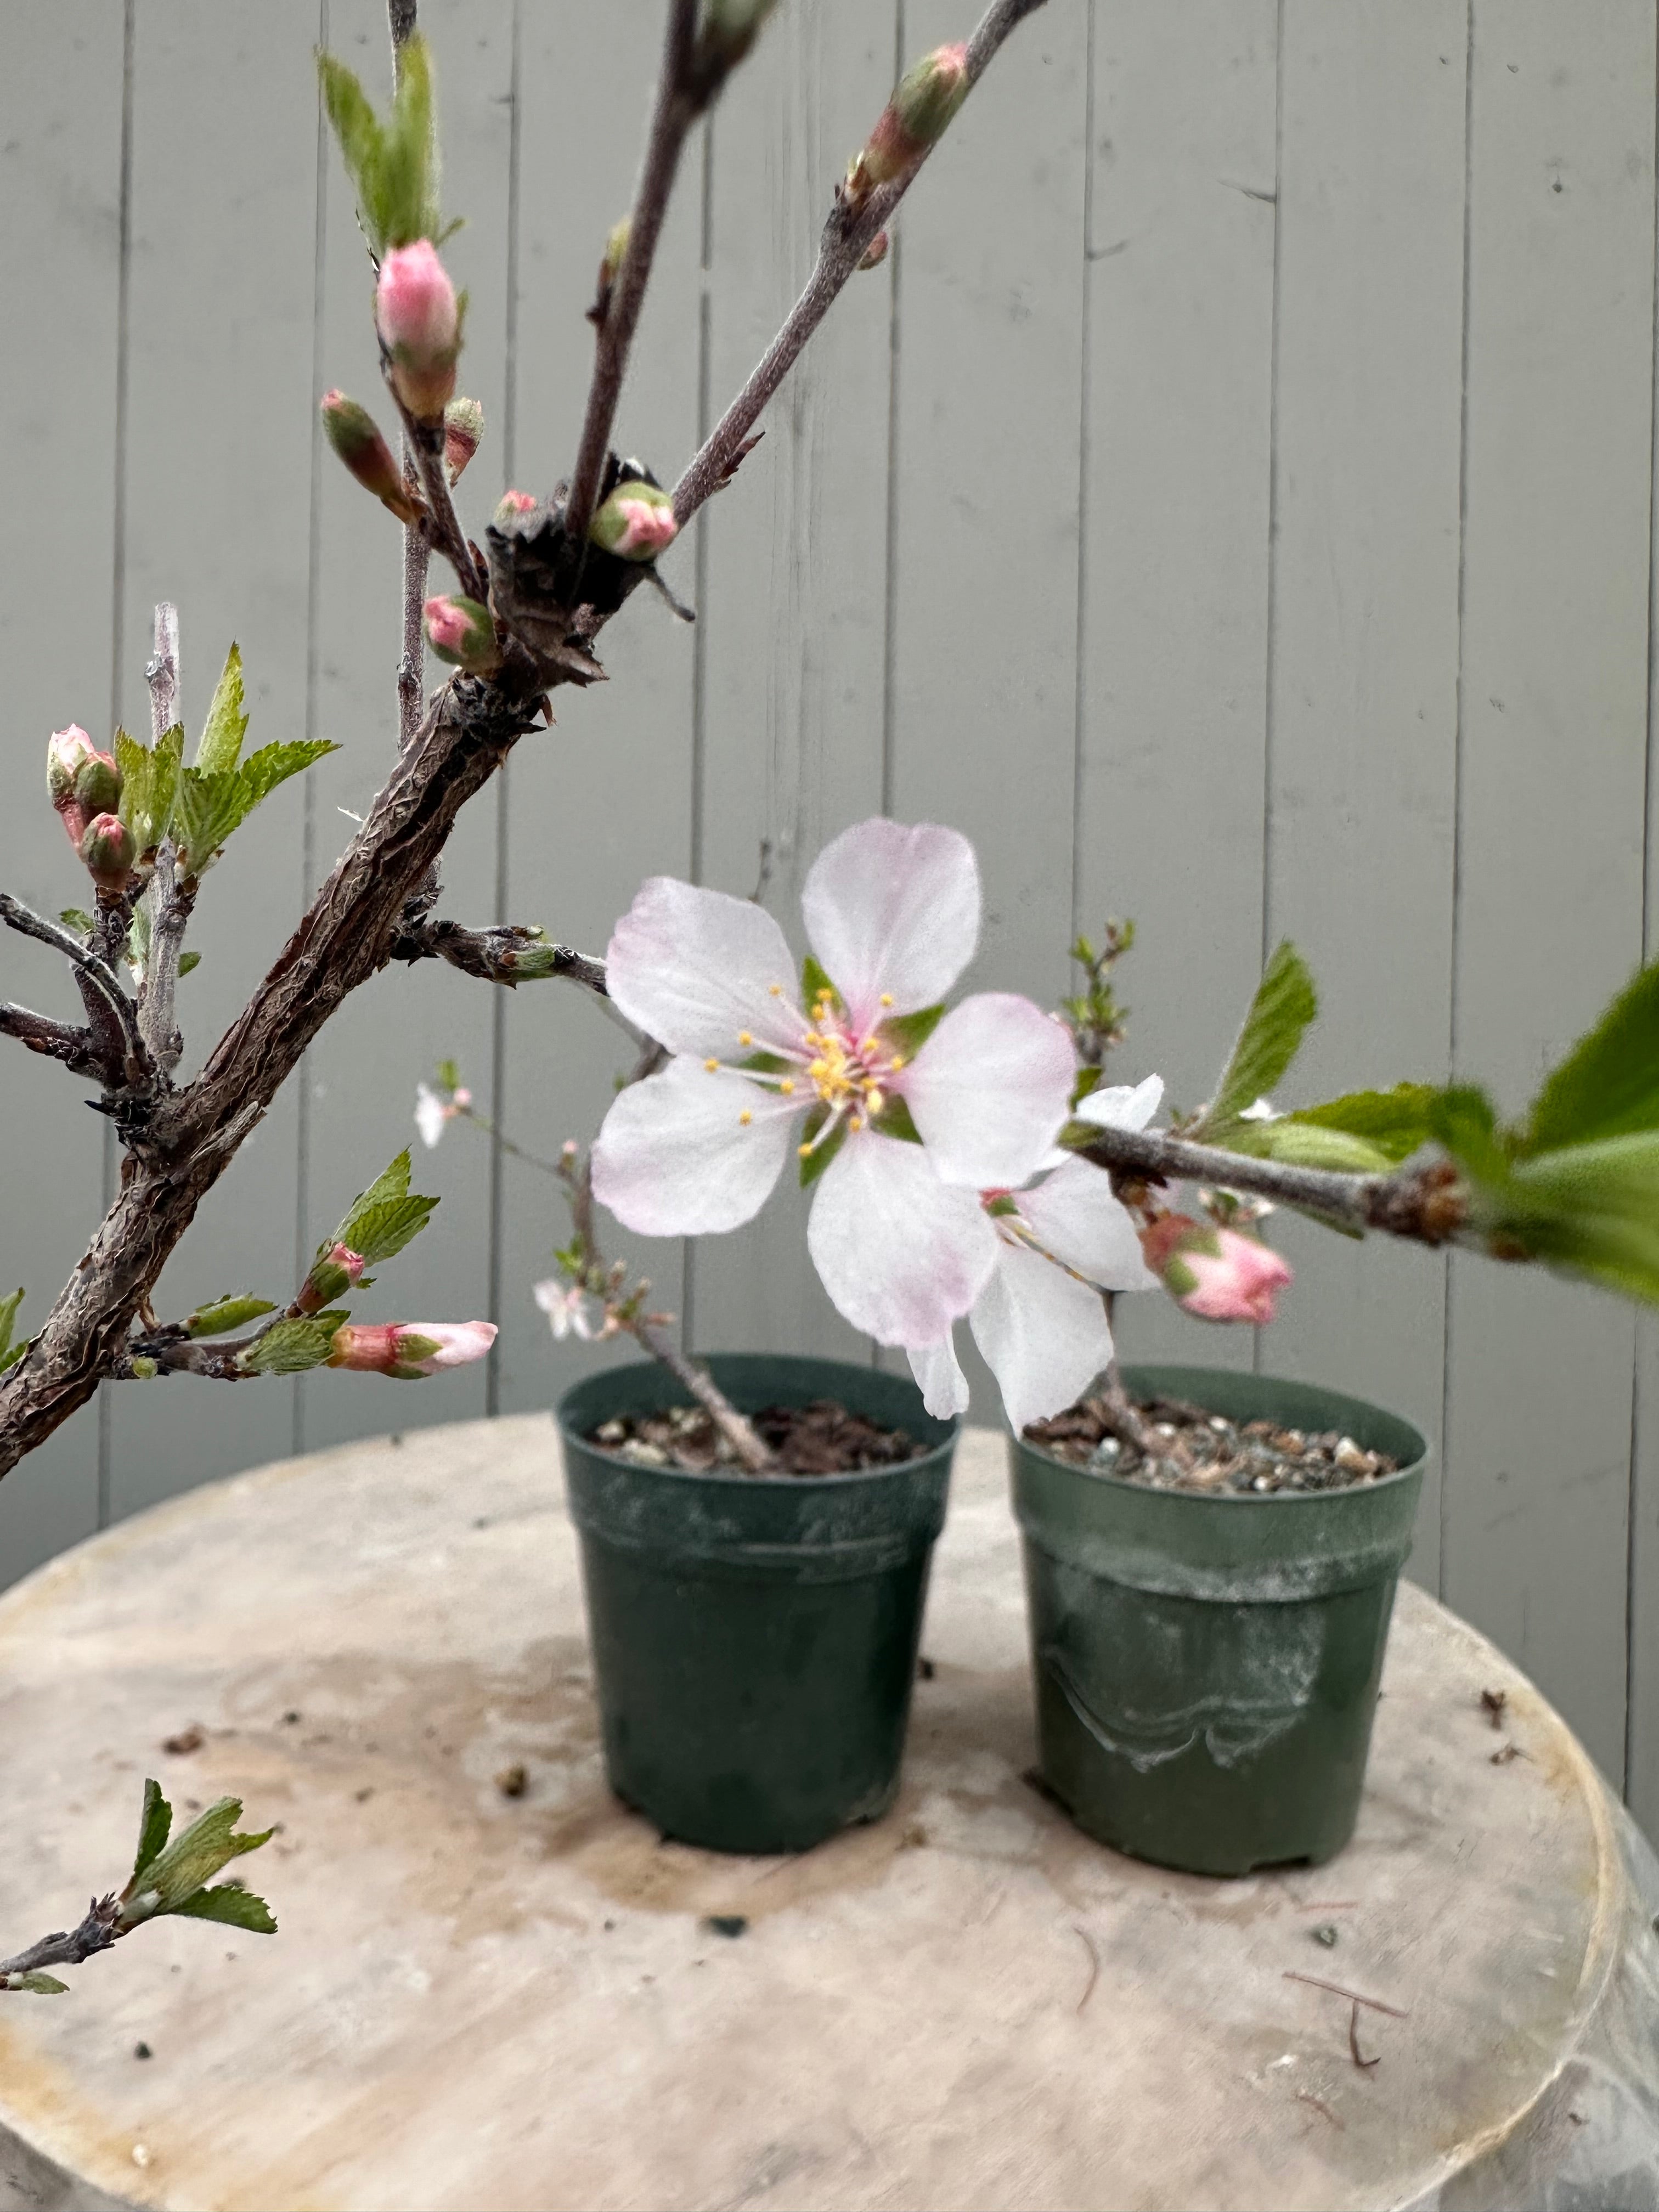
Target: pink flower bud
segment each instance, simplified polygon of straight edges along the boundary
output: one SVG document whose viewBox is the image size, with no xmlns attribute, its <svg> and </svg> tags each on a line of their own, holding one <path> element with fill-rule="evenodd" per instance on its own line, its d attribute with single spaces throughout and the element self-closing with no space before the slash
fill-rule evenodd
<svg viewBox="0 0 1659 2212">
<path fill-rule="evenodd" d="M 516 519 L 533 513 L 540 503 L 533 495 L 520 490 L 510 489 L 504 493 L 497 506 L 493 519 L 495 527 L 503 528 Z"/>
<path fill-rule="evenodd" d="M 595 514 L 590 526 L 590 538 L 604 550 L 624 559 L 639 562 L 653 561 L 678 534 L 670 493 L 641 480 L 632 479 L 619 483 Z"/>
<path fill-rule="evenodd" d="M 94 750 L 80 768 L 75 781 L 74 799 L 86 818 L 105 812 L 113 812 L 119 806 L 124 781 L 118 764 L 112 755 Z"/>
<path fill-rule="evenodd" d="M 421 239 L 408 246 L 389 250 L 381 264 L 376 298 L 376 321 L 380 340 L 391 363 L 391 381 L 398 398 L 417 421 L 437 422 L 454 392 L 456 368 L 460 346 L 460 309 L 453 284 L 430 240 Z"/>
<path fill-rule="evenodd" d="M 337 1368 L 385 1374 L 400 1379 L 410 1379 L 477 1360 L 487 1354 L 497 1334 L 495 1324 L 473 1321 L 457 1324 L 392 1324 L 372 1326 L 345 1324 L 334 1334 L 327 1364 Z"/>
<path fill-rule="evenodd" d="M 52 732 L 48 744 L 47 784 L 51 804 L 60 811 L 74 800 L 76 778 L 88 761 L 96 757 L 96 750 L 88 733 L 77 725 Z"/>
<path fill-rule="evenodd" d="M 1162 1215 L 1141 1234 L 1144 1255 L 1182 1308 L 1194 1316 L 1218 1322 L 1243 1322 L 1265 1325 L 1274 1319 L 1277 1294 L 1293 1280 L 1292 1271 L 1281 1256 L 1257 1239 L 1231 1230 L 1208 1227 L 1182 1215 Z"/>
<path fill-rule="evenodd" d="M 337 1240 L 329 1251 L 314 1261 L 295 1303 L 301 1314 L 313 1314 L 329 1306 L 357 1285 L 363 1273 L 366 1263 L 362 1256 Z"/>
<path fill-rule="evenodd" d="M 416 520 L 422 510 L 404 483 L 402 474 L 386 441 L 367 410 L 337 389 L 325 394 L 320 404 L 325 431 L 332 447 L 357 481 L 375 495 L 405 526 Z"/>
<path fill-rule="evenodd" d="M 500 666 L 501 656 L 488 609 L 477 601 L 459 594 L 436 596 L 425 601 L 423 611 L 426 635 L 434 654 L 475 674 L 489 675 Z"/>
<path fill-rule="evenodd" d="M 476 453 L 483 435 L 484 416 L 481 403 L 470 398 L 458 397 L 448 402 L 444 411 L 445 441 L 444 461 L 450 485 L 456 483 Z"/>
<path fill-rule="evenodd" d="M 118 891 L 125 890 L 137 855 L 132 833 L 113 812 L 101 812 L 88 823 L 80 846 L 80 855 L 100 889 Z"/>
<path fill-rule="evenodd" d="M 856 206 L 873 187 L 894 180 L 913 167 L 943 133 L 963 103 L 969 90 L 965 44 L 941 46 L 922 58 L 902 78 L 861 152 L 854 158 L 844 189 L 845 198 Z"/>
</svg>

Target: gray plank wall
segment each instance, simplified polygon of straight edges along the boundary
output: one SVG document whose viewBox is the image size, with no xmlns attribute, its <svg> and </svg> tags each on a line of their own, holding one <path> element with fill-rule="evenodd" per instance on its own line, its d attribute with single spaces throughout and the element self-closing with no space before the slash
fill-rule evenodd
<svg viewBox="0 0 1659 2212">
<path fill-rule="evenodd" d="M 1161 1069 L 1178 1102 L 1200 1097 L 1267 945 L 1293 934 L 1325 987 L 1306 1091 L 1455 1070 L 1491 1079 L 1511 1106 L 1651 943 L 1656 21 L 1641 0 L 1049 0 L 971 103 L 903 218 L 888 268 L 858 282 L 770 418 L 766 442 L 669 566 L 702 613 L 694 635 L 640 600 L 608 641 L 609 689 L 574 698 L 464 823 L 447 865 L 452 912 L 531 919 L 595 950 L 643 874 L 665 869 L 745 891 L 771 843 L 770 903 L 787 921 L 817 846 L 871 811 L 954 821 L 979 841 L 989 896 L 980 982 L 1055 995 L 1073 930 L 1133 914 L 1132 1071 Z M 374 395 L 367 270 L 348 193 L 319 131 L 310 50 L 324 40 L 377 79 L 386 65 L 379 0 L 11 0 L 3 102 L 3 409 L 13 524 L 0 549 L 12 804 L 0 812 L 3 879 L 47 909 L 76 896 L 76 870 L 37 792 L 50 727 L 143 721 L 149 608 L 178 599 L 192 724 L 233 635 L 246 654 L 256 738 L 325 734 L 344 750 L 268 805 L 205 894 L 184 1012 L 199 1055 L 257 979 L 381 778 L 392 739 L 396 533 L 319 448 L 313 401 L 328 384 Z M 1445 1442 L 1413 1568 L 1534 1673 L 1652 1828 L 1659 1822 L 1659 1339 L 1608 1300 L 1472 1262 L 1342 1245 L 1288 1224 L 1301 1282 L 1267 1340 L 1198 1330 L 1149 1301 L 1126 1316 L 1129 1349 L 1263 1364 L 1382 1396 Z M 627 200 L 662 9 L 650 0 L 427 0 L 441 73 L 448 203 L 469 219 L 449 258 L 472 296 L 465 380 L 490 418 L 465 503 L 476 528 L 506 481 L 544 488 L 569 460 L 589 352 L 585 305 L 603 232 Z M 544 1406 L 593 1353 L 550 1346 L 528 1295 L 562 1224 L 544 1182 L 465 1130 L 420 1164 L 445 1208 L 386 1288 L 398 1311 L 500 1317 L 496 1362 L 410 1395 L 332 1375 L 222 1393 L 184 1384 L 108 1392 L 5 1486 L 0 1573 L 9 1579 L 107 1520 L 238 1467 L 395 1425 Z M 672 471 L 743 374 L 805 273 L 829 185 L 906 55 L 968 27 L 958 0 L 787 0 L 681 183 L 621 436 Z M 163 1281 L 165 1311 L 234 1284 L 282 1291 L 315 1236 L 406 1136 L 416 1079 L 450 1053 L 514 1138 L 544 1152 L 595 1123 L 617 1062 L 612 1031 L 562 988 L 496 996 L 446 971 L 396 972 L 363 992 L 246 1150 Z M 15 1053 L 0 1063 L 8 1137 L 0 1273 L 46 1297 L 80 1249 L 112 1169 L 99 1127 L 56 1070 Z M 748 1232 L 646 1260 L 698 1344 L 860 1348 L 829 1310 L 803 1258 L 799 1203 L 785 1196 Z M 0 988 L 70 1012 L 48 957 L 8 939 Z"/>
</svg>

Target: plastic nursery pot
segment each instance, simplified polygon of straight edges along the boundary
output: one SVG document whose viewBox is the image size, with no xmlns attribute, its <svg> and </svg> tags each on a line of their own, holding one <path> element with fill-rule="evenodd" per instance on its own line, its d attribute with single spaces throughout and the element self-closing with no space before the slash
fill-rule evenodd
<svg viewBox="0 0 1659 2212">
<path fill-rule="evenodd" d="M 1316 1387 L 1246 1373 L 1161 1365 L 1124 1370 L 1130 1395 L 1179 1397 L 1233 1419 L 1264 1418 L 1314 1432 L 1334 1429 L 1399 1461 L 1399 1472 L 1369 1484 L 1329 1492 L 1208 1494 L 1155 1489 L 1065 1463 L 1021 1438 L 1010 1438 L 1014 1508 L 1023 1533 L 1042 1778 L 1081 1829 L 1120 1850 L 1174 1869 L 1236 1876 L 1267 1864 L 1328 1860 L 1350 1839 L 1356 1820 L 1395 1589 L 1410 1546 L 1427 1446 L 1411 1425 L 1363 1401 Z"/>
<path fill-rule="evenodd" d="M 615 1458 L 586 1440 L 605 1419 L 684 1403 L 684 1389 L 660 1365 L 638 1363 L 591 1376 L 568 1391 L 559 1406 L 570 1511 L 579 1531 L 607 1771 L 612 1789 L 672 1838 L 718 1850 L 764 1854 L 800 1851 L 889 1809 L 896 1790 L 933 1546 L 942 1526 L 957 1424 L 931 1419 L 910 1380 L 828 1359 L 735 1354 L 707 1362 L 720 1386 L 744 1413 L 830 1398 L 927 1446 L 926 1455 L 900 1466 L 842 1475 L 759 1477 L 653 1468 Z"/>
</svg>

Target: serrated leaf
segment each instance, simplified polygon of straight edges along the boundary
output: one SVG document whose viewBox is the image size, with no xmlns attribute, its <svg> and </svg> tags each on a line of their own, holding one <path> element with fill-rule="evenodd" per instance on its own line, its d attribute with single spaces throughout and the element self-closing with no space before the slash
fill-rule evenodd
<svg viewBox="0 0 1659 2212">
<path fill-rule="evenodd" d="M 175 811 L 175 830 L 182 874 L 198 880 L 214 863 L 224 844 L 250 811 L 240 772 L 234 769 L 208 774 L 195 768 L 183 770 Z"/>
<path fill-rule="evenodd" d="M 319 739 L 273 744 L 259 750 L 243 763 L 239 772 L 245 799 L 245 811 L 251 811 L 283 782 L 340 748 L 334 741 Z"/>
<path fill-rule="evenodd" d="M 202 955 L 198 952 L 191 951 L 181 952 L 179 958 L 177 972 L 179 977 L 186 975 L 200 964 Z"/>
<path fill-rule="evenodd" d="M 0 1355 L 3 1355 L 10 1346 L 13 1324 L 25 1294 L 24 1291 L 21 1286 L 15 1292 L 0 1301 Z"/>
<path fill-rule="evenodd" d="M 136 1898 L 152 1892 L 156 1899 L 149 1915 L 172 1913 L 212 1880 L 232 1859 L 261 1846 L 275 1831 L 236 1834 L 234 1826 L 243 1810 L 241 1800 L 227 1796 L 217 1801 L 163 1847 L 145 1866 L 141 1881 L 136 1878 L 128 1893 Z"/>
<path fill-rule="evenodd" d="M 1552 1150 L 1522 1160 L 1500 1182 L 1476 1187 L 1473 1194 L 1474 1218 L 1499 1256 L 1526 1257 L 1648 1304 L 1659 1304 L 1659 1132 L 1642 1131 Z"/>
<path fill-rule="evenodd" d="M 11 1986 L 19 1991 L 45 1995 L 68 1993 L 69 1985 L 50 1974 L 37 1970 L 21 1973 Z"/>
<path fill-rule="evenodd" d="M 1505 1182 L 1510 1173 L 1509 1156 L 1499 1133 L 1495 1110 L 1486 1093 L 1475 1085 L 1456 1085 L 1433 1094 L 1430 1111 L 1431 1133 L 1436 1141 L 1479 1182 L 1494 1185 Z"/>
<path fill-rule="evenodd" d="M 1566 1057 L 1547 1078 L 1531 1109 L 1521 1148 L 1528 1156 L 1559 1147 L 1659 1128 L 1659 962 L 1640 970 Z"/>
<path fill-rule="evenodd" d="M 354 1215 L 352 1236 L 341 1238 L 369 1265 L 383 1262 L 402 1250 L 424 1228 L 438 1201 L 437 1198 L 414 1195 L 387 1200 Z"/>
<path fill-rule="evenodd" d="M 1236 1121 L 1256 1099 L 1270 1092 L 1291 1065 L 1306 1030 L 1317 1014 L 1317 996 L 1310 970 L 1294 946 L 1287 940 L 1281 942 L 1270 958 L 1212 1098 L 1198 1127 L 1206 1138 Z"/>
<path fill-rule="evenodd" d="M 143 1875 L 167 1844 L 171 1828 L 172 1809 L 155 1778 L 146 1779 L 140 1832 L 131 1881 L 124 1895 L 131 1893 Z"/>
<path fill-rule="evenodd" d="M 1292 1114 L 1285 1118 L 1295 1125 L 1345 1132 L 1364 1140 L 1395 1164 L 1404 1160 L 1430 1140 L 1433 1133 L 1432 1112 L 1437 1092 L 1433 1085 L 1401 1083 L 1388 1090 L 1357 1091 Z"/>
<path fill-rule="evenodd" d="M 233 1881 L 210 1888 L 203 1888 L 170 1909 L 175 1917 L 191 1917 L 240 1928 L 248 1932 L 276 1934 L 278 1927 L 266 1900 Z"/>
<path fill-rule="evenodd" d="M 162 735 L 153 749 L 143 745 L 119 728 L 114 735 L 114 751 L 124 778 L 118 811 L 119 817 L 130 830 L 140 856 L 155 849 L 170 826 L 177 793 L 184 736 L 182 726 L 175 724 Z"/>
<path fill-rule="evenodd" d="M 233 641 L 211 702 L 206 723 L 197 749 L 194 768 L 204 775 L 215 775 L 235 769 L 249 720 L 244 706 L 243 666 L 238 644 Z"/>
<path fill-rule="evenodd" d="M 277 1322 L 252 1346 L 237 1356 L 236 1367 L 245 1374 L 264 1373 L 286 1374 L 304 1372 L 324 1364 L 329 1356 L 333 1332 L 311 1319 L 294 1318 Z"/>
<path fill-rule="evenodd" d="M 945 1012 L 944 1004 L 883 1021 L 879 1026 L 881 1037 L 906 1062 L 914 1058 L 934 1031 Z"/>
<path fill-rule="evenodd" d="M 319 1246 L 319 1256 L 325 1255 L 337 1241 L 354 1250 L 360 1250 L 351 1234 L 361 1215 L 389 1201 L 407 1196 L 411 1170 L 411 1152 L 405 1147 L 369 1187 L 356 1198 L 333 1235 Z"/>
<path fill-rule="evenodd" d="M 246 1294 L 229 1294 L 193 1311 L 185 1324 L 192 1340 L 230 1333 L 275 1310 L 273 1302 Z"/>
</svg>

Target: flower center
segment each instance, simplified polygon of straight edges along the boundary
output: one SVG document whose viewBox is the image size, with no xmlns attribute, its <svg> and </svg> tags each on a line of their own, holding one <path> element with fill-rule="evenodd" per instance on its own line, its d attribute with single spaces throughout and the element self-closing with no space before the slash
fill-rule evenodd
<svg viewBox="0 0 1659 2212">
<path fill-rule="evenodd" d="M 860 1040 L 842 1028 L 835 1018 L 833 1000 L 822 994 L 813 1007 L 813 1024 L 802 1041 L 811 1056 L 805 1071 L 834 1119 L 848 1114 L 854 1129 L 880 1114 L 885 1103 L 883 1086 L 902 1065 L 901 1058 L 884 1053 L 881 1039 L 872 1034 Z"/>
</svg>

